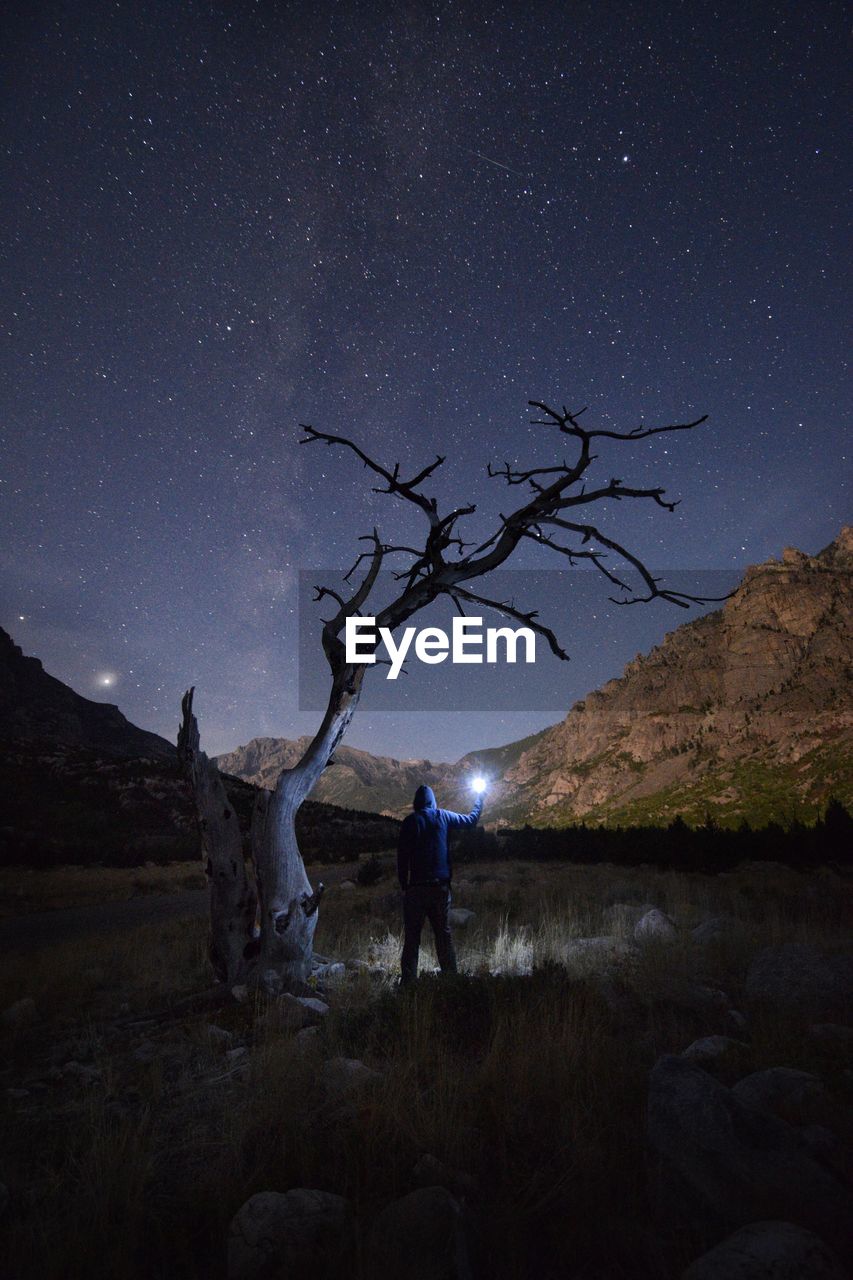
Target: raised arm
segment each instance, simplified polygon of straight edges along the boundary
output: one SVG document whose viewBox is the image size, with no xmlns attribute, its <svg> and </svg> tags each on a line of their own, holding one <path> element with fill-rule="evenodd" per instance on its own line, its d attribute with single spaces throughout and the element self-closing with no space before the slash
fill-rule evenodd
<svg viewBox="0 0 853 1280">
<path fill-rule="evenodd" d="M 465 827 L 472 827 L 476 826 L 481 814 L 483 805 L 483 796 L 478 796 L 475 806 L 469 814 L 462 814 L 447 810 L 443 810 L 446 820 L 448 828 Z"/>
</svg>

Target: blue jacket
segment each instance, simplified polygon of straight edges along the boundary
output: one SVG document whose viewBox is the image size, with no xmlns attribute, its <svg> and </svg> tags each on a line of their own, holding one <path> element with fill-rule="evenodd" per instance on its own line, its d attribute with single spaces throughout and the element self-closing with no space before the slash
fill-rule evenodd
<svg viewBox="0 0 853 1280">
<path fill-rule="evenodd" d="M 432 788 L 424 785 L 418 788 L 414 800 L 414 811 L 405 818 L 401 827 L 398 846 L 398 874 L 401 887 L 404 891 L 409 885 L 439 880 L 451 880 L 451 868 L 448 847 L 448 832 L 451 828 L 476 826 L 482 810 L 483 797 L 479 797 L 470 815 L 437 808 Z"/>
</svg>

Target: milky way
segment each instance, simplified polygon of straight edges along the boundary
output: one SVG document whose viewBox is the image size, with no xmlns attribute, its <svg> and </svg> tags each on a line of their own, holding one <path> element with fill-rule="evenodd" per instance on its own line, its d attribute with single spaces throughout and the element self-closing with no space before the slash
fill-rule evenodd
<svg viewBox="0 0 853 1280">
<path fill-rule="evenodd" d="M 373 454 L 416 470 L 440 451 L 448 459 L 429 486 L 448 506 L 475 500 L 472 536 L 485 534 L 513 496 L 485 465 L 559 461 L 557 440 L 528 424 L 528 398 L 588 407 L 587 421 L 619 429 L 710 414 L 701 431 L 619 446 L 600 459 L 604 476 L 662 486 L 682 503 L 673 514 L 616 504 L 596 517 L 657 567 L 738 570 L 793 544 L 813 553 L 832 539 L 843 521 L 849 391 L 843 388 L 845 280 L 843 73 L 846 35 L 842 5 L 454 4 L 97 4 L 20 6 L 5 39 L 2 228 L 2 624 L 55 674 L 89 696 L 117 702 L 134 722 L 174 738 L 181 691 L 193 682 L 207 750 L 227 750 L 255 735 L 307 733 L 317 716 L 297 710 L 297 582 L 300 569 L 350 564 L 360 532 L 413 536 L 416 514 L 371 491 L 370 477 L 336 450 L 297 446 L 299 422 L 353 435 Z M 362 710 L 348 740 L 376 751 L 446 759 L 538 729 L 622 665 L 642 643 L 683 621 L 680 611 L 654 606 L 653 621 L 614 623 L 608 612 L 550 619 L 575 661 L 559 670 L 552 715 L 500 709 L 458 715 Z M 529 547 L 515 564 L 544 567 L 542 551 Z"/>
</svg>

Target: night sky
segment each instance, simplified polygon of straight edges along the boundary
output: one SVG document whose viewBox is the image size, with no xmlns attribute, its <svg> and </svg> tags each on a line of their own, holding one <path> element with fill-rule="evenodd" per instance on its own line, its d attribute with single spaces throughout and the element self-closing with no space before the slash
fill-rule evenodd
<svg viewBox="0 0 853 1280">
<path fill-rule="evenodd" d="M 415 472 L 439 451 L 449 460 L 426 487 L 449 505 L 477 501 L 470 532 L 483 537 L 519 491 L 485 477 L 486 462 L 551 463 L 565 454 L 555 434 L 528 425 L 528 398 L 589 408 L 585 423 L 619 430 L 710 414 L 701 430 L 603 449 L 598 478 L 662 485 L 683 503 L 673 515 L 648 504 L 597 506 L 593 518 L 657 567 L 737 571 L 793 545 L 815 553 L 843 524 L 849 392 L 844 386 L 846 152 L 844 82 L 847 34 L 842 4 L 351 4 L 53 3 L 18 5 L 4 38 L 2 152 L 2 517 L 0 621 L 26 651 L 85 695 L 116 702 L 131 720 L 174 739 L 182 690 L 195 683 L 204 747 L 222 752 L 261 734 L 296 736 L 318 724 L 297 702 L 297 583 L 300 570 L 351 563 L 357 535 L 377 524 L 389 541 L 418 532 L 417 512 L 370 492 L 372 479 L 339 450 L 297 445 L 300 421 L 353 436 L 372 454 Z M 655 606 L 547 618 L 575 660 L 555 670 L 553 710 L 502 711 L 499 675 L 492 708 L 463 714 L 360 709 L 347 742 L 376 751 L 449 760 L 557 721 L 575 700 L 685 618 L 679 609 Z M 512 564 L 541 568 L 552 563 L 531 545 Z"/>
</svg>

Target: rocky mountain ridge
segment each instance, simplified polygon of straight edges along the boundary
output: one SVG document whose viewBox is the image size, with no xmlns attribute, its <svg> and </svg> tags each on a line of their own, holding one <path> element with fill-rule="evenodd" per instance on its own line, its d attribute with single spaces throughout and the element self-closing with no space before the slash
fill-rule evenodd
<svg viewBox="0 0 853 1280">
<path fill-rule="evenodd" d="M 814 557 L 788 547 L 780 558 L 747 569 L 738 588 L 721 609 L 689 622 L 668 634 L 660 645 L 629 663 L 623 674 L 575 705 L 562 723 L 547 731 L 506 775 L 503 802 L 534 821 L 558 823 L 581 818 L 633 821 L 670 819 L 680 813 L 699 822 L 705 815 L 730 821 L 744 815 L 754 821 L 806 819 L 833 794 L 849 803 L 853 752 L 853 685 L 850 661 L 850 635 L 853 606 L 853 529 L 846 527 L 832 544 Z"/>
</svg>

